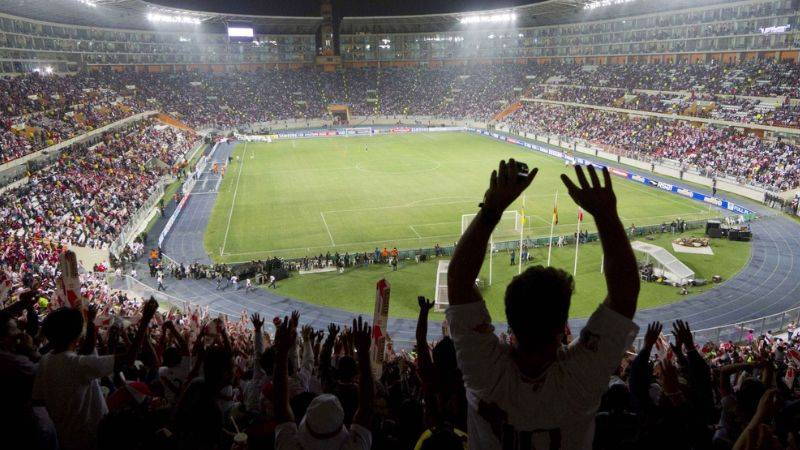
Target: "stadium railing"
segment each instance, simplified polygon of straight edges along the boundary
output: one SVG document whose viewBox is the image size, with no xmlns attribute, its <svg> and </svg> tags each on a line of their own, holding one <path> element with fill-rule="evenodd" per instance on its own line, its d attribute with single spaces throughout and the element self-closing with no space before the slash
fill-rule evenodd
<svg viewBox="0 0 800 450">
<path fill-rule="evenodd" d="M 155 207 L 159 201 L 163 198 L 166 187 L 178 179 L 174 176 L 168 175 L 162 177 L 159 181 L 155 191 L 148 198 L 140 209 L 135 213 L 124 227 L 117 239 L 109 246 L 109 251 L 116 256 L 119 256 L 127 244 L 133 241 L 139 233 L 143 231 L 149 221 Z M 202 141 L 191 150 L 186 153 L 187 160 L 191 160 L 205 145 Z"/>
<path fill-rule="evenodd" d="M 216 316 L 225 315 L 228 321 L 235 321 L 239 320 L 241 311 L 234 314 L 222 311 L 210 305 L 201 305 L 166 293 L 153 288 L 141 281 L 128 275 L 117 276 L 112 272 L 105 273 L 106 281 L 112 289 L 125 291 L 130 295 L 143 299 L 154 298 L 159 302 L 162 308 L 168 309 L 175 308 L 183 312 L 187 311 L 189 306 L 207 308 L 209 312 Z M 411 339 L 405 339 L 391 338 L 394 345 L 397 350 L 404 349 L 412 349 L 415 344 L 415 340 Z M 268 333 L 274 337 L 274 328 L 271 321 L 267 320 L 265 324 Z M 247 310 L 248 316 L 252 312 L 256 312 L 243 307 Z M 393 334 L 390 329 L 389 337 Z"/>
<path fill-rule="evenodd" d="M 718 345 L 722 342 L 743 342 L 749 330 L 753 330 L 756 337 L 767 333 L 778 334 L 785 332 L 789 323 L 800 324 L 800 306 L 779 313 L 711 328 L 693 331 L 694 340 L 699 345 L 703 345 L 708 342 L 712 342 Z M 202 306 L 153 288 L 143 282 L 128 275 L 118 276 L 111 272 L 106 274 L 106 280 L 112 289 L 123 290 L 136 297 L 145 298 L 153 297 L 158 301 L 179 309 L 185 311 L 189 305 L 194 307 Z M 395 348 L 413 348 L 414 341 L 410 340 L 394 339 Z M 238 314 L 233 315 L 210 306 L 208 310 L 216 315 L 226 315 L 229 320 L 238 320 Z M 635 349 L 640 349 L 643 342 L 643 337 L 637 337 L 634 342 Z M 670 340 L 672 335 L 665 334 Z"/>
<path fill-rule="evenodd" d="M 117 257 L 121 254 L 127 244 L 132 241 L 136 236 L 135 231 L 141 227 L 144 221 L 148 220 L 154 208 L 158 202 L 164 195 L 165 187 L 172 181 L 170 177 L 162 177 L 155 189 L 144 203 L 141 208 L 133 214 L 120 233 L 120 234 L 109 246 L 109 252 Z"/>
<path fill-rule="evenodd" d="M 712 342 L 718 345 L 722 342 L 743 342 L 749 330 L 753 330 L 755 337 L 769 333 L 773 335 L 780 334 L 786 331 L 789 324 L 793 323 L 796 325 L 800 323 L 800 306 L 779 313 L 720 326 L 693 331 L 694 340 L 696 344 L 701 346 L 708 342 Z M 643 343 L 643 335 L 635 339 L 634 344 L 637 349 L 640 349 Z M 672 336 L 665 333 L 665 336 L 671 340 Z M 674 319 L 680 319 L 680 316 Z"/>
</svg>

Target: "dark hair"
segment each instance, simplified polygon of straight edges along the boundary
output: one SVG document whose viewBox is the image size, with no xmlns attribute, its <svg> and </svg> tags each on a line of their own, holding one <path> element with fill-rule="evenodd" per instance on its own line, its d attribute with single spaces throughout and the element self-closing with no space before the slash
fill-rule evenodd
<svg viewBox="0 0 800 450">
<path fill-rule="evenodd" d="M 308 407 L 313 400 L 316 396 L 316 394 L 309 392 L 303 392 L 296 395 L 290 400 L 290 407 L 292 410 L 293 414 L 298 422 L 305 416 Z"/>
<path fill-rule="evenodd" d="M 206 352 L 203 367 L 204 378 L 207 383 L 214 388 L 218 389 L 224 386 L 232 372 L 232 357 L 230 353 L 224 349 L 219 347 L 211 347 Z"/>
<path fill-rule="evenodd" d="M 62 307 L 50 313 L 44 320 L 42 326 L 42 331 L 55 351 L 63 351 L 76 339 L 80 336 L 83 329 L 84 322 L 82 313 L 79 310 L 67 307 Z"/>
<path fill-rule="evenodd" d="M 436 368 L 443 371 L 451 371 L 457 369 L 457 364 L 455 348 L 452 339 L 448 336 L 444 336 L 434 347 L 432 353 L 432 358 Z"/>
<path fill-rule="evenodd" d="M 174 346 L 169 346 L 164 350 L 163 357 L 163 365 L 167 367 L 173 367 L 177 365 L 181 362 L 182 356 L 179 349 Z"/>
<path fill-rule="evenodd" d="M 259 364 L 261 368 L 267 376 L 272 376 L 274 371 L 274 364 L 276 353 L 274 346 L 270 348 L 263 352 L 259 359 Z"/>
<path fill-rule="evenodd" d="M 505 298 L 505 309 L 508 324 L 518 343 L 524 348 L 536 347 L 550 343 L 564 331 L 564 327 L 567 321 L 571 298 L 574 288 L 574 281 L 572 276 L 562 270 L 551 267 L 535 266 L 529 268 L 513 279 L 506 289 Z"/>
<path fill-rule="evenodd" d="M 357 373 L 357 365 L 355 359 L 349 356 L 344 356 L 339 359 L 337 366 L 337 371 L 338 379 L 343 382 L 348 382 L 352 381 L 355 377 Z"/>
<path fill-rule="evenodd" d="M 9 322 L 15 318 L 10 314 L 4 311 L 0 311 L 0 338 L 8 336 L 9 330 Z"/>
</svg>

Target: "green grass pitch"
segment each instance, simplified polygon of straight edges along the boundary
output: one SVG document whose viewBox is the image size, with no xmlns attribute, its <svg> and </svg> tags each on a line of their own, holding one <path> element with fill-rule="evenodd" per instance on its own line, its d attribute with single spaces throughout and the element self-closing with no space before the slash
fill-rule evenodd
<svg viewBox="0 0 800 450">
<path fill-rule="evenodd" d="M 270 143 L 241 143 L 235 148 L 233 162 L 228 168 L 205 235 L 206 250 L 217 262 L 239 262 L 270 257 L 299 257 L 337 251 L 370 251 L 377 247 L 397 247 L 401 250 L 452 244 L 461 234 L 461 216 L 476 212 L 491 173 L 501 159 L 515 158 L 541 170 L 530 189 L 509 209 L 526 212 L 525 237 L 547 236 L 550 228 L 554 199 L 557 191 L 559 219 L 555 234 L 573 234 L 577 224 L 577 207 L 568 196 L 558 175 L 575 173 L 560 160 L 482 136 L 455 132 L 336 138 L 281 140 Z M 328 274 L 298 276 L 284 282 L 279 291 L 306 300 L 357 311 L 371 311 L 375 284 L 388 268 L 378 267 L 353 270 L 338 278 Z M 677 217 L 689 220 L 716 217 L 719 213 L 700 203 L 613 177 L 619 211 L 626 227 L 668 222 Z M 399 284 L 393 288 L 392 316 L 415 316 L 416 293 L 432 296 L 436 265 L 406 263 L 394 277 L 409 290 L 407 299 L 397 299 Z M 589 245 L 582 251 L 572 315 L 587 315 L 605 292 L 599 271 L 600 249 Z M 714 264 L 731 268 L 724 275 L 735 273 L 748 260 L 749 245 L 731 245 L 730 252 L 713 256 Z M 495 286 L 486 298 L 502 297 L 501 289 L 516 271 L 508 267 L 507 256 L 499 255 L 495 262 Z M 677 300 L 671 287 L 668 295 L 660 289 L 642 303 L 644 307 Z M 572 270 L 572 255 L 565 249 L 554 253 L 554 265 Z M 595 230 L 592 218 L 587 213 L 581 229 Z M 701 270 L 708 260 L 694 268 L 700 277 L 708 275 Z M 597 275 L 581 277 L 583 270 Z M 545 257 L 539 249 L 537 259 Z"/>
<path fill-rule="evenodd" d="M 574 173 L 559 160 L 488 138 L 464 133 L 427 133 L 369 137 L 302 139 L 269 143 L 242 143 L 234 150 L 234 160 L 228 169 L 206 233 L 206 250 L 219 262 L 237 262 L 274 256 L 297 257 L 335 251 L 363 251 L 385 246 L 405 249 L 450 244 L 461 235 L 461 215 L 475 213 L 488 183 L 489 175 L 500 159 L 513 157 L 541 170 L 525 196 L 525 236 L 548 235 L 555 194 L 558 190 L 559 223 L 555 234 L 574 234 L 577 221 L 577 210 L 558 177 L 563 172 Z M 668 222 L 674 218 L 696 219 L 719 215 L 703 204 L 615 178 L 620 213 L 626 226 Z M 583 227 L 594 231 L 592 219 L 587 215 Z M 510 209 L 523 210 L 521 198 Z"/>
</svg>

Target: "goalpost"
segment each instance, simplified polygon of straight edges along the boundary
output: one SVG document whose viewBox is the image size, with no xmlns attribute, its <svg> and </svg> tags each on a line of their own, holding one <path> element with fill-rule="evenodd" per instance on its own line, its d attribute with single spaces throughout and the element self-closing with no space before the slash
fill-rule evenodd
<svg viewBox="0 0 800 450">
<path fill-rule="evenodd" d="M 489 248 L 489 274 L 488 285 L 492 285 L 493 265 L 493 253 L 498 250 L 495 247 L 495 242 L 502 242 L 514 240 L 518 240 L 524 222 L 521 214 L 516 210 L 509 210 L 502 214 L 501 218 L 490 237 Z M 461 234 L 463 235 L 470 224 L 477 214 L 462 214 L 461 223 Z"/>
<path fill-rule="evenodd" d="M 488 246 L 489 252 L 489 267 L 488 284 L 490 287 L 492 283 L 493 267 L 493 253 L 496 251 L 495 246 L 495 242 L 503 242 L 512 241 L 516 242 L 514 250 L 518 244 L 524 224 L 523 216 L 516 210 L 504 211 L 498 224 L 490 237 L 490 241 Z M 437 272 L 434 298 L 435 308 L 438 312 L 444 310 L 449 304 L 447 293 L 447 273 L 450 260 L 440 260 L 437 268 Z M 461 234 L 462 236 L 470 224 L 477 214 L 474 213 L 461 215 Z M 476 284 L 480 281 L 477 278 Z"/>
</svg>

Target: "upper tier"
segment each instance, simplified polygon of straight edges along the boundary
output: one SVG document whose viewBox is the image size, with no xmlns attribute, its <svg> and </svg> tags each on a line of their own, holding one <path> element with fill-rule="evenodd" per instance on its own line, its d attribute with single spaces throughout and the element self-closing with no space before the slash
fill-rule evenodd
<svg viewBox="0 0 800 450">
<path fill-rule="evenodd" d="M 459 24 L 464 14 L 392 17 L 343 17 L 339 49 L 345 64 L 412 64 L 447 60 L 556 59 L 585 60 L 592 63 L 625 63 L 632 58 L 650 61 L 684 60 L 692 62 L 709 57 L 726 60 L 742 59 L 748 54 L 797 60 L 799 44 L 797 0 L 755 0 L 721 3 L 715 0 L 656 2 L 652 0 L 638 0 L 623 6 L 587 11 L 551 1 L 513 9 L 518 18 L 510 24 Z M 86 65 L 212 65 L 233 67 L 243 64 L 312 64 L 321 38 L 314 35 L 322 22 L 322 17 L 242 16 L 157 9 L 142 0 L 114 0 L 90 8 L 75 0 L 7 0 L 0 3 L 0 73 L 25 73 L 36 67 L 50 66 L 57 72 L 75 71 Z M 255 43 L 231 43 L 224 33 L 225 24 L 235 20 L 251 23 L 256 30 Z M 164 14 L 186 14 L 199 20 L 200 24 L 153 24 L 145 20 L 148 11 L 160 11 Z M 645 6 L 654 13 L 640 14 Z"/>
</svg>

